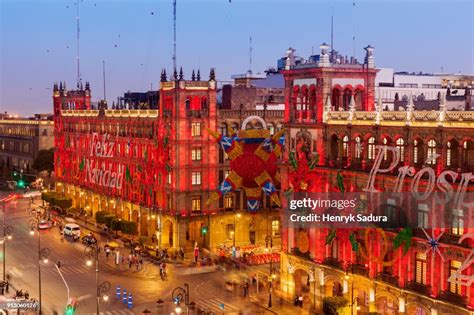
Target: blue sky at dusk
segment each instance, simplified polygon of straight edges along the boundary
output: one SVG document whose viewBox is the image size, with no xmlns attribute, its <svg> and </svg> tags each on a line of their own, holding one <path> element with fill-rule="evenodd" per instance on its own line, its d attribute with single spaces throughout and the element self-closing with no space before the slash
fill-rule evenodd
<svg viewBox="0 0 474 315">
<path fill-rule="evenodd" d="M 378 67 L 392 67 L 398 70 L 432 72 L 451 72 L 474 73 L 473 40 L 473 1 L 356 1 L 355 9 L 351 1 L 245 0 L 178 0 L 177 61 L 189 79 L 192 69 L 200 68 L 202 76 L 207 79 L 210 67 L 215 67 L 218 80 L 229 81 L 231 74 L 243 73 L 249 68 L 249 36 L 253 37 L 253 72 L 262 72 L 270 66 L 276 66 L 276 62 L 290 45 L 296 49 L 299 56 L 308 57 L 313 49 L 317 53 L 322 42 L 330 43 L 330 29 L 331 11 L 334 10 L 335 48 L 344 55 L 352 56 L 354 24 L 356 35 L 356 57 L 362 61 L 364 53 L 363 49 L 368 43 L 376 48 L 374 56 Z M 172 0 L 142 1 L 83 0 L 80 5 L 81 13 L 81 70 L 83 81 L 90 81 L 94 102 L 102 97 L 102 61 L 106 60 L 107 98 L 110 103 L 126 91 L 144 91 L 157 88 L 162 68 L 166 68 L 169 74 L 172 68 Z M 75 87 L 76 69 L 76 15 L 75 0 L 0 0 L 1 19 L 0 33 L 1 53 L 0 110 L 23 115 L 52 111 L 52 86 L 55 81 L 66 80 L 69 88 Z"/>
</svg>

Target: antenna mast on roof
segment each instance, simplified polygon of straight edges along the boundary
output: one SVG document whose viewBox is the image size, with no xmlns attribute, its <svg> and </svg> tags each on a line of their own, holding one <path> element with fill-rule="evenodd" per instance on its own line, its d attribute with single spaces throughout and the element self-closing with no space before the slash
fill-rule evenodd
<svg viewBox="0 0 474 315">
<path fill-rule="evenodd" d="M 176 0 L 173 0 L 173 41 L 173 73 L 177 73 L 176 53 Z"/>
<path fill-rule="evenodd" d="M 80 14 L 79 7 L 80 1 L 78 0 L 76 0 L 76 12 L 77 30 L 76 28 L 77 34 L 77 83 L 78 87 L 80 86 L 81 82 L 80 63 Z"/>
<path fill-rule="evenodd" d="M 356 4 L 357 3 L 353 2 L 353 56 L 355 60 L 356 48 L 356 16 L 355 14 Z"/>
<path fill-rule="evenodd" d="M 252 38 L 250 35 L 249 42 L 249 71 L 248 69 L 249 74 L 252 74 Z"/>
<path fill-rule="evenodd" d="M 106 81 L 105 64 L 105 60 L 103 60 L 103 86 L 104 98 L 105 103 L 106 101 Z"/>
<path fill-rule="evenodd" d="M 332 6 L 331 11 L 332 9 L 331 16 L 331 51 L 335 50 L 334 49 L 333 34 L 333 19 L 334 11 Z"/>
</svg>

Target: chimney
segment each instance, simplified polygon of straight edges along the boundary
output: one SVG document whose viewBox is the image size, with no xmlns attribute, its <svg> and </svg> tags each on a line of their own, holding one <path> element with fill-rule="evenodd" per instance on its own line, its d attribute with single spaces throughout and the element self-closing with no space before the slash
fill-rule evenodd
<svg viewBox="0 0 474 315">
<path fill-rule="evenodd" d="M 286 59 L 285 66 L 285 70 L 290 70 L 294 65 L 295 67 L 295 58 L 294 54 L 295 50 L 291 47 L 286 51 Z"/>
<path fill-rule="evenodd" d="M 375 63 L 373 55 L 374 47 L 373 47 L 369 45 L 363 49 L 365 49 L 366 50 L 366 54 L 364 62 L 367 66 L 369 68 L 375 68 Z"/>
<path fill-rule="evenodd" d="M 320 56 L 319 65 L 321 67 L 329 67 L 330 65 L 330 63 L 328 51 L 329 46 L 325 43 L 324 43 L 320 45 L 321 52 Z"/>
</svg>

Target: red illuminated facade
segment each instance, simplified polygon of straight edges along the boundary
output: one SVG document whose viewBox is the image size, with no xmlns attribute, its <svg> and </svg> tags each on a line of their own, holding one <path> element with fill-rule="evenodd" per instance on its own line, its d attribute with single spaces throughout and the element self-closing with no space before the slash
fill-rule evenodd
<svg viewBox="0 0 474 315">
<path fill-rule="evenodd" d="M 338 190 L 338 175 L 342 177 L 346 191 L 362 192 L 374 177 L 374 187 L 380 191 L 410 191 L 414 175 L 406 176 L 401 185 L 395 188 L 400 167 L 414 167 L 415 173 L 430 168 L 437 179 L 444 171 L 452 170 L 458 179 L 451 185 L 456 192 L 462 185 L 467 192 L 474 191 L 470 174 L 474 168 L 474 117 L 472 112 L 448 112 L 442 102 L 438 111 L 416 112 L 409 102 L 406 111 L 393 112 L 383 111 L 381 104 L 374 103 L 374 78 L 376 71 L 372 54 L 373 48 L 369 46 L 364 64 L 350 64 L 332 63 L 322 57 L 313 64 L 291 65 L 292 49 L 288 52 L 285 74 L 285 125 L 288 139 L 287 154 L 293 153 L 298 157 L 298 147 L 305 146 L 309 160 L 317 156 L 318 165 L 306 178 L 292 169 L 290 163 L 282 168 L 282 190 L 325 192 Z M 344 296 L 355 313 L 378 312 L 384 314 L 469 314 L 474 307 L 474 282 L 447 281 L 454 278 L 474 279 L 474 269 L 472 265 L 473 229 L 463 223 L 463 218 L 457 218 L 450 227 L 432 229 L 434 235 L 442 234 L 440 250 L 443 257 L 428 250 L 427 238 L 421 230 L 415 229 L 411 245 L 407 253 L 403 254 L 401 248 L 393 250 L 393 241 L 399 231 L 376 229 L 339 229 L 335 231 L 328 229 L 282 229 L 283 249 L 281 271 L 281 289 L 290 300 L 301 293 L 312 308 L 321 309 L 324 297 Z M 397 148 L 401 154 L 400 161 L 392 171 L 372 177 L 370 172 L 383 145 Z M 382 156 L 380 168 L 386 168 L 392 163 L 393 153 L 389 151 Z M 354 251 L 349 234 L 354 234 L 361 250 Z M 325 55 L 328 46 L 322 45 L 321 57 Z M 429 179 L 422 180 L 425 188 Z M 430 203 L 427 207 L 438 207 Z"/>
</svg>

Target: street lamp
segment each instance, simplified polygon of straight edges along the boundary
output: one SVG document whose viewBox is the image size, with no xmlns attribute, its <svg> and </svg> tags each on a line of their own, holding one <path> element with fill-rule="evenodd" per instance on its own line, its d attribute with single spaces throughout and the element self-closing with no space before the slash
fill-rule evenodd
<svg viewBox="0 0 474 315">
<path fill-rule="evenodd" d="M 1 240 L 0 238 L 0 241 L 3 246 L 3 282 L 5 282 L 6 278 L 6 239 L 10 240 L 12 239 L 13 227 L 11 226 L 6 226 L 6 221 L 5 223 L 6 217 L 5 212 L 6 204 L 6 200 L 4 200 L 3 205 L 3 236 Z"/>
<path fill-rule="evenodd" d="M 273 256 L 272 258 L 273 250 L 273 240 L 271 236 L 266 236 L 265 241 L 266 245 L 266 249 L 265 250 L 270 252 L 270 273 L 269 280 L 270 284 L 269 291 L 269 296 L 268 307 L 271 308 L 272 306 L 272 295 L 273 283 L 273 279 L 276 278 L 276 275 L 274 275 L 273 270 Z M 270 249 L 268 249 L 268 247 L 270 244 Z"/>
<path fill-rule="evenodd" d="M 48 263 L 48 258 L 50 254 L 50 249 L 48 248 L 41 248 L 41 236 L 39 228 L 39 221 L 37 220 L 31 219 L 28 224 L 30 228 L 30 235 L 34 236 L 36 230 L 38 233 L 38 241 L 37 245 L 38 255 L 38 277 L 39 299 L 39 315 L 42 315 L 42 301 L 41 278 L 41 262 L 43 261 L 44 265 Z"/>
<path fill-rule="evenodd" d="M 234 216 L 233 234 L 232 232 L 233 239 L 233 245 L 235 251 L 236 241 L 236 218 L 241 218 L 241 213 L 236 213 Z"/>
<path fill-rule="evenodd" d="M 182 311 L 180 304 L 183 300 L 186 307 L 186 314 L 189 314 L 189 304 L 190 306 L 189 299 L 189 285 L 186 283 L 184 283 L 184 288 L 182 287 L 176 287 L 172 292 L 172 299 L 177 305 L 175 309 L 175 313 L 180 314 Z"/>
<path fill-rule="evenodd" d="M 89 245 L 85 248 L 84 252 L 87 257 L 86 265 L 90 267 L 93 263 L 93 260 L 95 260 L 96 285 L 96 310 L 97 314 L 100 314 L 100 299 L 103 294 L 103 300 L 106 301 L 108 300 L 108 296 L 105 294 L 109 291 L 111 287 L 110 283 L 106 281 L 100 284 L 99 283 L 99 254 L 98 245 L 97 243 L 94 245 Z"/>
</svg>

